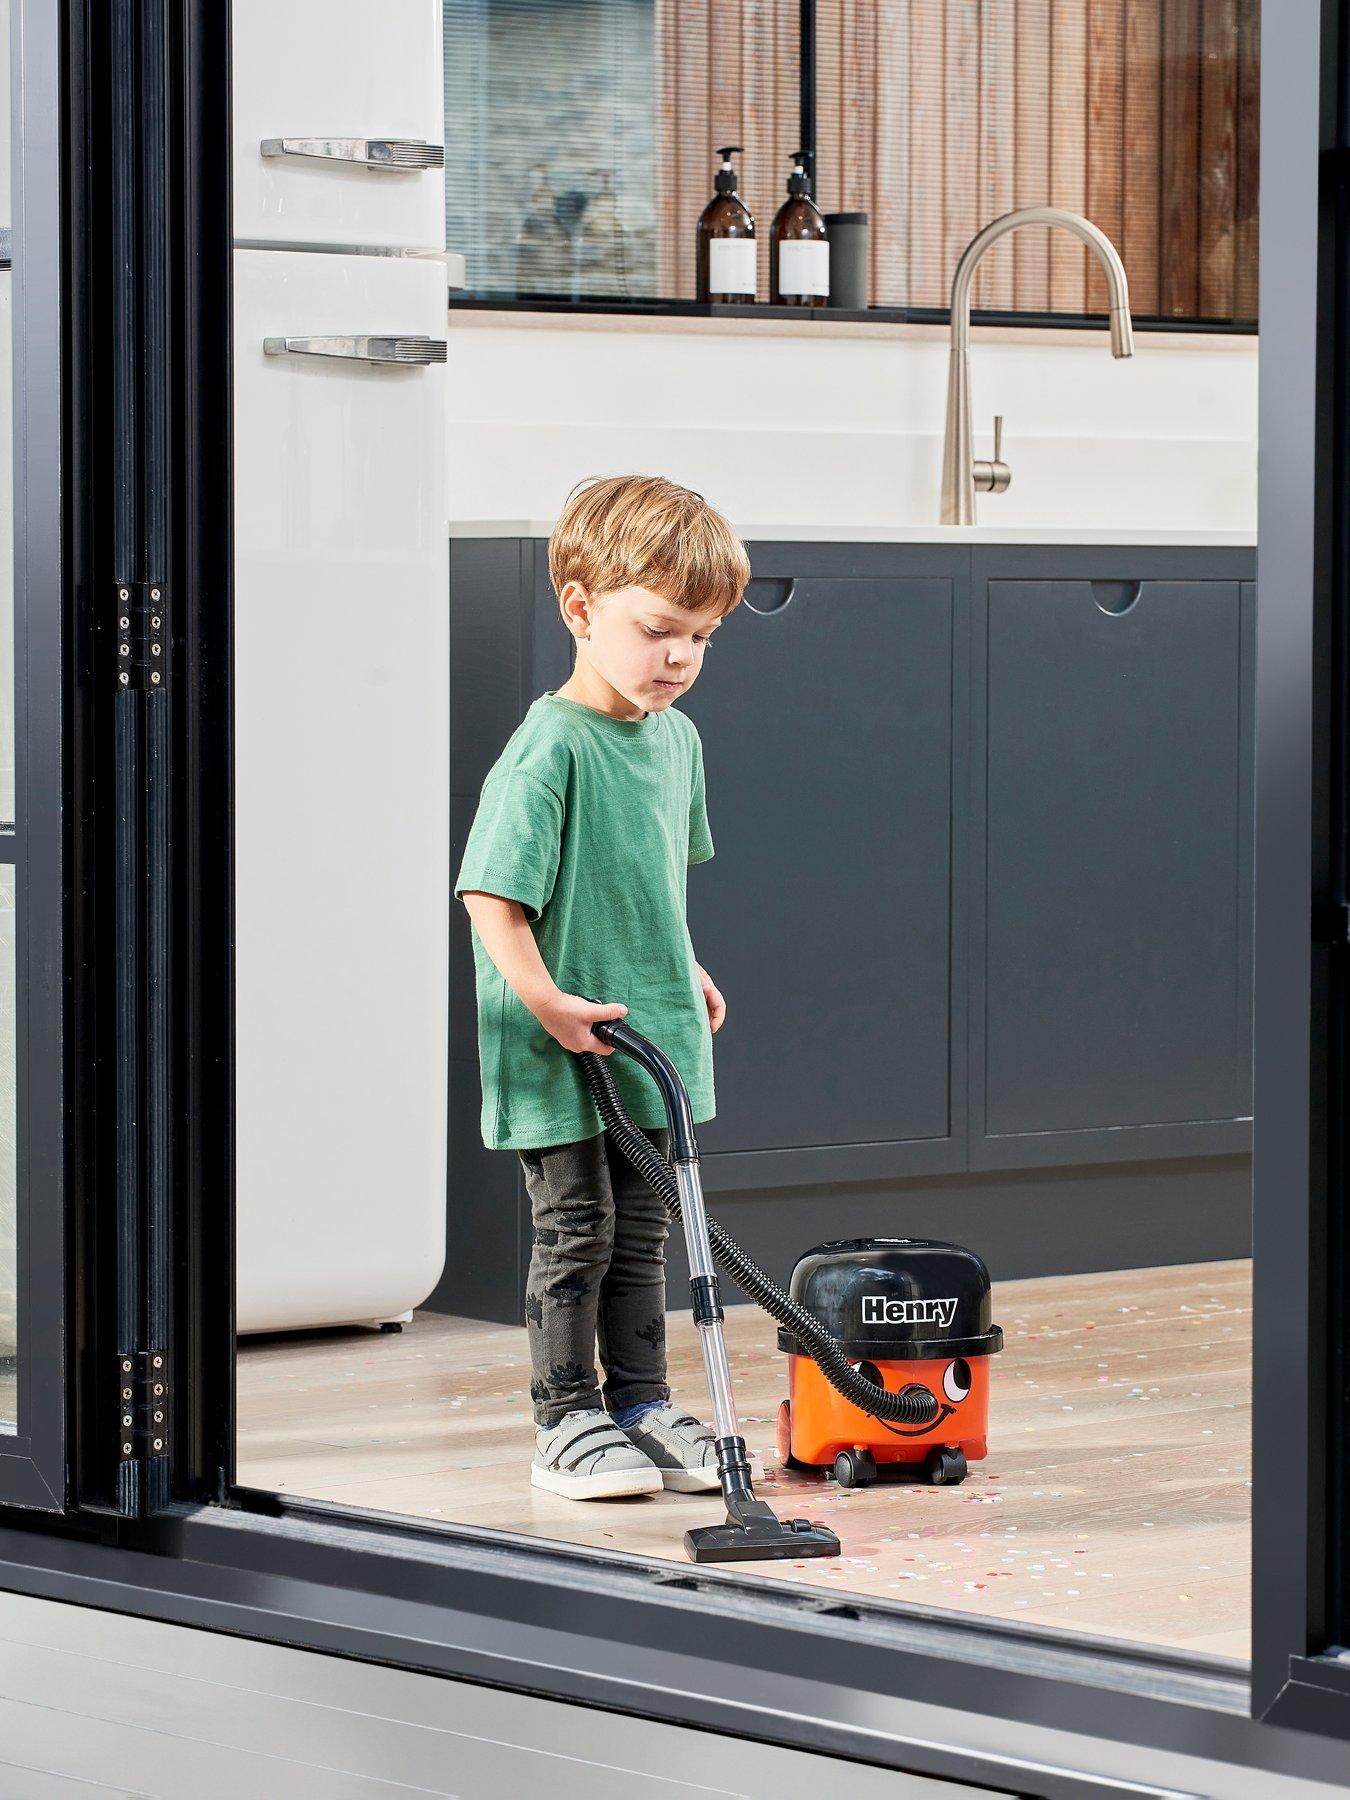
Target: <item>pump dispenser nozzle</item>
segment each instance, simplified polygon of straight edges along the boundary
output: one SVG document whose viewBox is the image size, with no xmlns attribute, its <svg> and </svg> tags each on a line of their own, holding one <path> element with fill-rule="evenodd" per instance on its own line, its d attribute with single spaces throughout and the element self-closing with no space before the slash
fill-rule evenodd
<svg viewBox="0 0 1350 1800">
<path fill-rule="evenodd" d="M 722 164 L 715 176 L 715 192 L 720 193 L 735 193 L 737 189 L 737 180 L 735 171 L 730 161 L 732 154 L 742 152 L 743 147 L 734 145 L 719 148 L 716 154 L 722 158 Z"/>
<path fill-rule="evenodd" d="M 798 150 L 789 154 L 794 166 L 789 176 L 787 189 L 789 196 L 806 196 L 810 194 L 810 180 L 805 170 L 805 150 Z"/>
</svg>

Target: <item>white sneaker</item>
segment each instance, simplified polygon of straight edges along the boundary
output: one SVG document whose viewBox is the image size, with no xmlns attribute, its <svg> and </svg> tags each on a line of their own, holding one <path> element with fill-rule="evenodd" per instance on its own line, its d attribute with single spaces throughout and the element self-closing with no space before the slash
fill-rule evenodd
<svg viewBox="0 0 1350 1800">
<path fill-rule="evenodd" d="M 629 1441 L 648 1458 L 658 1471 L 665 1488 L 683 1492 L 717 1491 L 719 1484 L 715 1436 L 711 1429 L 680 1408 L 667 1404 L 648 1412 L 631 1426 L 618 1428 Z"/>
<path fill-rule="evenodd" d="M 531 1485 L 574 1499 L 602 1499 L 660 1492 L 663 1486 L 662 1472 L 615 1424 L 608 1413 L 599 1409 L 571 1411 L 557 1426 L 536 1430 L 536 1447 L 531 1470 Z"/>
</svg>

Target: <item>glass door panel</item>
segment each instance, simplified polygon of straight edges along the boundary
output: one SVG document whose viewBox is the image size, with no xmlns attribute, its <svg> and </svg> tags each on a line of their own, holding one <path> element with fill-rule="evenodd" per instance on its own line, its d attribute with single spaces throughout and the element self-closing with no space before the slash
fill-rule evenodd
<svg viewBox="0 0 1350 1800">
<path fill-rule="evenodd" d="M 61 325 L 63 317 L 61 139 L 64 82 L 61 12 L 34 0 L 0 0 L 0 512 L 0 1503 L 60 1510 L 65 1502 L 65 1368 L 66 1344 L 63 1048 L 69 1027 L 64 1015 L 62 802 L 68 710 L 66 702 Z"/>
<path fill-rule="evenodd" d="M 0 1433 L 15 1433 L 18 1426 L 18 1348 L 19 1340 L 15 1074 L 16 1060 L 15 958 L 14 599 L 12 337 L 12 210 L 11 197 L 10 0 L 0 0 L 0 841 L 0 986 Z"/>
</svg>

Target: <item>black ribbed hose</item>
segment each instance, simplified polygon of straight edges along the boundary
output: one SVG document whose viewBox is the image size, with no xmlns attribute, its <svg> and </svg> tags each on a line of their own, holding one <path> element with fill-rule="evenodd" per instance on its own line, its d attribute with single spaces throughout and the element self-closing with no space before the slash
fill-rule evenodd
<svg viewBox="0 0 1350 1800">
<path fill-rule="evenodd" d="M 935 1420 L 939 1406 L 931 1390 L 919 1383 L 895 1393 L 865 1379 L 819 1322 L 770 1279 L 710 1215 L 706 1221 L 713 1257 L 750 1297 L 805 1345 L 824 1376 L 843 1397 L 872 1417 L 898 1424 L 922 1426 Z M 678 1183 L 672 1166 L 626 1114 L 605 1059 L 590 1052 L 577 1052 L 605 1126 L 620 1149 L 663 1200 L 672 1223 L 681 1221 Z"/>
</svg>

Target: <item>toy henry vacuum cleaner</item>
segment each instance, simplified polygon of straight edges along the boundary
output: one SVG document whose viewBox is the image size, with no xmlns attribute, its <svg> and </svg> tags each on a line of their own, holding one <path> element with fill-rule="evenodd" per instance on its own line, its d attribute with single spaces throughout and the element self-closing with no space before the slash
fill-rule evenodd
<svg viewBox="0 0 1350 1800">
<path fill-rule="evenodd" d="M 789 1354 L 789 1393 L 778 1418 L 779 1450 L 788 1466 L 831 1466 L 843 1487 L 874 1481 L 882 1464 L 902 1464 L 936 1482 L 961 1481 L 968 1462 L 986 1455 L 989 1356 L 1002 1348 L 1002 1331 L 990 1323 L 989 1276 L 978 1256 L 955 1245 L 909 1240 L 864 1240 L 820 1246 L 799 1261 L 786 1295 L 705 1212 L 689 1096 L 675 1067 L 659 1048 L 619 1019 L 593 1022 L 593 1035 L 636 1060 L 655 1081 L 667 1111 L 673 1167 L 624 1111 L 605 1057 L 577 1052 L 607 1132 L 664 1201 L 671 1220 L 682 1219 L 690 1269 L 691 1298 L 713 1410 L 720 1485 L 727 1510 L 726 1523 L 685 1532 L 685 1548 L 694 1562 L 827 1557 L 841 1553 L 837 1535 L 809 1519 L 780 1520 L 753 1492 L 748 1454 L 736 1413 L 722 1327 L 724 1317 L 714 1259 L 779 1324 L 778 1345 Z"/>
</svg>

